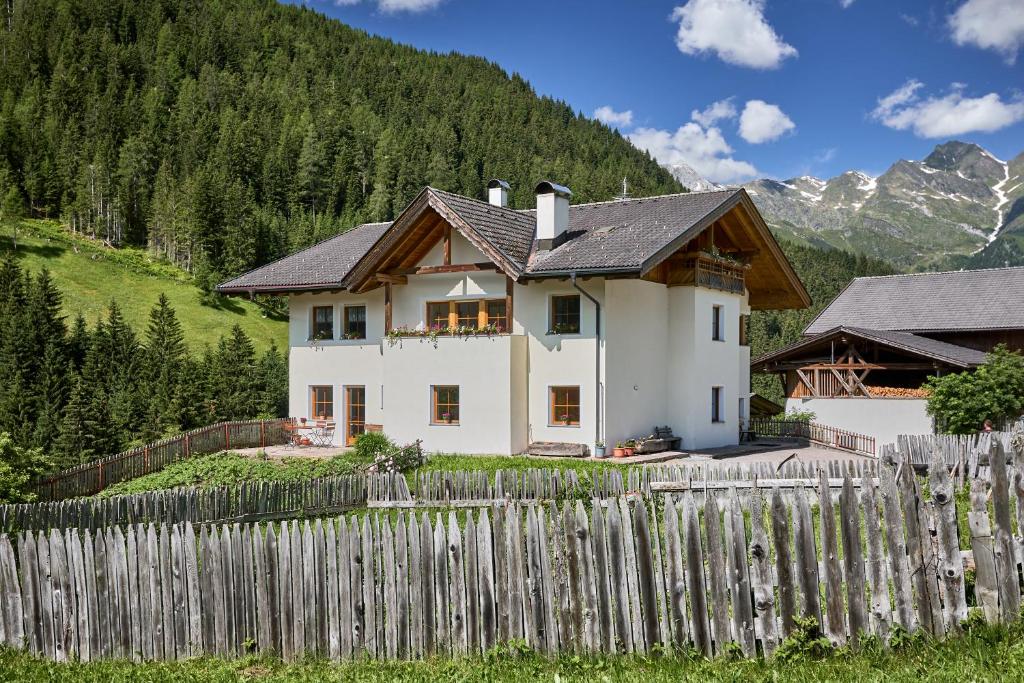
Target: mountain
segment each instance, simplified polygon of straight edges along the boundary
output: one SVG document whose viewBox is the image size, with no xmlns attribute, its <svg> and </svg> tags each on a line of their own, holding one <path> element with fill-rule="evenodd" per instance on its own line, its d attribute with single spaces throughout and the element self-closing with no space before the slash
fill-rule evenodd
<svg viewBox="0 0 1024 683">
<path fill-rule="evenodd" d="M 1024 263 L 1024 152 L 1006 163 L 976 144 L 952 141 L 937 146 L 923 161 L 899 160 L 878 178 L 853 170 L 826 180 L 807 176 L 785 180 L 760 179 L 744 185 L 776 233 L 805 243 L 832 248 L 840 248 L 881 258 L 901 268 L 978 267 Z"/>
<path fill-rule="evenodd" d="M 664 165 L 674 178 L 691 191 L 701 191 L 721 189 L 722 186 L 714 183 L 706 179 L 698 173 L 695 169 L 684 163 Z"/>
<path fill-rule="evenodd" d="M 0 35 L 0 194 L 6 199 L 12 185 L 33 218 L 55 217 L 110 244 L 141 246 L 198 274 L 206 284 L 238 273 L 361 222 L 392 219 L 425 185 L 483 198 L 486 181 L 496 176 L 512 183 L 512 206 L 532 206 L 536 181 L 547 177 L 572 188 L 575 201 L 607 200 L 619 193 L 624 176 L 634 197 L 677 192 L 683 187 L 652 159 L 608 127 L 575 111 L 563 102 L 538 96 L 527 81 L 481 58 L 419 50 L 356 30 L 307 8 L 268 0 L 161 0 L 157 2 L 36 0 L 6 4 L 9 14 Z"/>
</svg>

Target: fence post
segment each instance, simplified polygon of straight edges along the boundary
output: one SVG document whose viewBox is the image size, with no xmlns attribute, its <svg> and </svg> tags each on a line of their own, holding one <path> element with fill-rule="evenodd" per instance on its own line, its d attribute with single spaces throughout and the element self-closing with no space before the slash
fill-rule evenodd
<svg viewBox="0 0 1024 683">
<path fill-rule="evenodd" d="M 184 458 L 188 458 L 190 455 L 190 434 L 187 432 L 184 436 Z"/>
<path fill-rule="evenodd" d="M 266 447 L 265 440 L 265 421 L 261 420 L 259 424 L 260 442 L 260 448 L 262 449 Z"/>
<path fill-rule="evenodd" d="M 98 464 L 98 474 L 99 490 L 104 490 L 104 475 L 103 464 L 102 459 Z"/>
<path fill-rule="evenodd" d="M 225 450 L 229 450 L 230 446 L 229 435 L 229 423 L 225 422 L 224 425 L 224 434 Z"/>
<path fill-rule="evenodd" d="M 150 472 L 149 463 L 149 449 L 148 445 L 144 447 L 144 472 L 148 474 Z"/>
</svg>

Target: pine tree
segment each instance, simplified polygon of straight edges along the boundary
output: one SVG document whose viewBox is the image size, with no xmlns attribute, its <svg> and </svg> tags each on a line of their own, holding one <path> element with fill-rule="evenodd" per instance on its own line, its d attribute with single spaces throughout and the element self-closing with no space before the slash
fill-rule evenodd
<svg viewBox="0 0 1024 683">
<path fill-rule="evenodd" d="M 260 358 L 256 372 L 260 395 L 258 410 L 258 415 L 265 418 L 284 417 L 288 416 L 288 367 L 287 360 L 278 350 L 273 342 Z"/>
<path fill-rule="evenodd" d="M 154 435 L 159 436 L 180 425 L 180 414 L 179 395 L 183 366 L 187 357 L 184 334 L 174 311 L 165 295 L 161 294 L 157 303 L 150 312 L 145 341 L 144 362 L 144 373 L 147 385 L 145 395 L 148 401 L 147 417 L 144 438 Z"/>
<path fill-rule="evenodd" d="M 89 400 L 81 378 L 75 376 L 70 394 L 70 398 L 65 407 L 60 425 L 59 433 L 53 447 L 55 463 L 59 468 L 66 468 L 93 459 L 95 452 L 91 446 L 95 441 L 89 430 Z"/>
<path fill-rule="evenodd" d="M 225 420 L 252 419 L 258 411 L 259 397 L 257 393 L 255 352 L 251 341 L 240 326 L 235 324 L 229 336 L 221 337 L 216 352 L 213 357 L 209 384 L 211 396 L 216 403 L 216 412 L 218 419 Z"/>
</svg>

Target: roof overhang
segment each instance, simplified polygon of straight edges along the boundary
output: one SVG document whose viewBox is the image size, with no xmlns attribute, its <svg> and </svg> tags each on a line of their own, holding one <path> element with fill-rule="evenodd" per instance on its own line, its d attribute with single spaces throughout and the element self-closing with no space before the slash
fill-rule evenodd
<svg viewBox="0 0 1024 683">
<path fill-rule="evenodd" d="M 640 267 L 641 276 L 646 275 L 708 229 L 729 217 L 735 219 L 731 224 L 756 246 L 756 252 L 751 261 L 751 272 L 756 272 L 758 278 L 748 278 L 747 285 L 751 308 L 772 310 L 808 308 L 812 299 L 745 189 L 740 189 L 688 229 L 643 261 Z"/>
<path fill-rule="evenodd" d="M 874 334 L 869 330 L 840 326 L 810 337 L 805 337 L 776 351 L 761 356 L 751 361 L 751 372 L 772 372 L 776 370 L 775 365 L 800 358 L 802 354 L 818 346 L 840 338 L 851 337 L 866 341 L 874 342 L 899 352 L 919 357 L 940 365 L 966 369 L 977 367 L 978 363 L 969 362 L 934 350 L 918 348 L 888 337 Z"/>
<path fill-rule="evenodd" d="M 522 273 L 521 268 L 484 237 L 429 187 L 419 193 L 368 252 L 362 257 L 350 271 L 343 284 L 349 291 L 360 292 L 367 291 L 378 286 L 375 275 L 407 240 L 416 235 L 426 217 L 433 213 L 461 235 L 495 264 L 497 269 L 513 279 L 519 279 Z"/>
</svg>

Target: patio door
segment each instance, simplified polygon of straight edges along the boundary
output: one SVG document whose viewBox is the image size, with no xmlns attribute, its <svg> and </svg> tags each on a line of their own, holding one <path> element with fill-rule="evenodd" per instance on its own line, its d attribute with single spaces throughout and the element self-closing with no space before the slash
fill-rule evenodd
<svg viewBox="0 0 1024 683">
<path fill-rule="evenodd" d="M 346 445 L 352 445 L 355 441 L 365 430 L 365 386 L 347 386 L 345 390 L 346 406 L 345 422 L 346 426 Z"/>
</svg>

